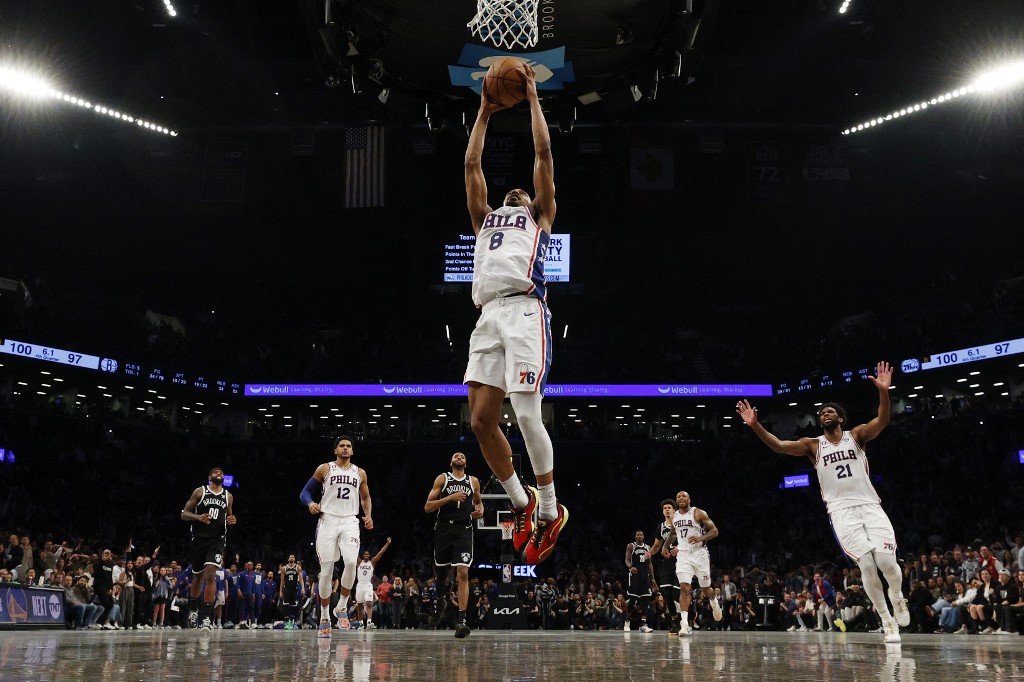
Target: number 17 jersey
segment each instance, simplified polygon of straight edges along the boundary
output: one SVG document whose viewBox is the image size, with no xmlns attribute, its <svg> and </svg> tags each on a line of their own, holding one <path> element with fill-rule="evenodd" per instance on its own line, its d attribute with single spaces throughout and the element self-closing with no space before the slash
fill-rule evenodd
<svg viewBox="0 0 1024 682">
<path fill-rule="evenodd" d="M 879 504 L 880 499 L 870 480 L 870 473 L 866 454 L 862 446 L 855 440 L 850 432 L 845 431 L 839 443 L 833 445 L 824 434 L 818 437 L 818 448 L 817 457 L 814 463 L 822 497 L 829 513 L 842 509 L 865 504 Z"/>
<path fill-rule="evenodd" d="M 320 507 L 322 513 L 328 516 L 340 517 L 357 516 L 360 508 L 359 489 L 362 476 L 360 469 L 354 465 L 344 468 L 340 466 L 335 462 L 331 462 L 323 483 Z"/>
</svg>

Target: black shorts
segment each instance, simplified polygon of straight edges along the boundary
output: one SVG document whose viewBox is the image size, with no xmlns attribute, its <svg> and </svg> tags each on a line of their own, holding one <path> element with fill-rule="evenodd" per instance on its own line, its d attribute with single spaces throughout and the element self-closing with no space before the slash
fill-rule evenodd
<svg viewBox="0 0 1024 682">
<path fill-rule="evenodd" d="M 282 597 L 282 606 L 297 607 L 299 604 L 298 589 L 296 588 L 291 590 L 287 589 L 283 590 Z"/>
<path fill-rule="evenodd" d="M 441 520 L 435 526 L 434 564 L 438 566 L 471 566 L 473 559 L 473 526 L 471 520 L 451 522 Z"/>
<path fill-rule="evenodd" d="M 206 538 L 194 537 L 191 542 L 189 553 L 189 557 L 194 575 L 202 573 L 207 563 L 220 567 L 224 558 L 226 545 L 226 538 L 222 537 Z"/>
<path fill-rule="evenodd" d="M 659 587 L 663 590 L 667 587 L 679 588 L 678 578 L 675 573 L 675 567 L 676 563 L 674 559 L 663 559 L 656 569 L 657 580 Z"/>
</svg>

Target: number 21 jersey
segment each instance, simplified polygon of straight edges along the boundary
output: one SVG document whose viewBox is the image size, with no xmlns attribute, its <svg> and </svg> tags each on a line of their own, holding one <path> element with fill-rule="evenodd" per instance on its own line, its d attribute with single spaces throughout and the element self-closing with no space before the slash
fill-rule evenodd
<svg viewBox="0 0 1024 682">
<path fill-rule="evenodd" d="M 829 513 L 858 505 L 880 503 L 880 499 L 871 482 L 868 462 L 864 449 L 847 430 L 838 444 L 832 444 L 825 435 L 818 436 L 818 449 L 817 458 L 814 463 L 822 497 Z"/>
<path fill-rule="evenodd" d="M 323 492 L 320 504 L 321 512 L 326 515 L 340 517 L 357 516 L 360 508 L 359 491 L 361 476 L 360 468 L 352 464 L 347 468 L 343 468 L 335 462 L 331 462 L 323 483 Z"/>
</svg>

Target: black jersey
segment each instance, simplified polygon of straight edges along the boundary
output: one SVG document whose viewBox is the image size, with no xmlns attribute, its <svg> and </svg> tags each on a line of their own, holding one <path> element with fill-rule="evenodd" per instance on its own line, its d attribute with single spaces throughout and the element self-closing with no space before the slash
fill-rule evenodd
<svg viewBox="0 0 1024 682">
<path fill-rule="evenodd" d="M 678 539 L 669 546 L 666 546 L 666 542 L 673 529 L 671 523 L 661 522 L 655 532 L 656 537 L 659 537 L 662 541 L 662 549 L 670 550 L 678 545 Z"/>
<path fill-rule="evenodd" d="M 220 493 L 214 493 L 205 485 L 202 496 L 194 511 L 198 515 L 209 514 L 210 523 L 193 522 L 191 526 L 191 533 L 194 538 L 219 538 L 226 537 L 227 529 L 228 492 L 223 488 Z"/>
<path fill-rule="evenodd" d="M 283 589 L 287 594 L 296 594 L 298 590 L 300 577 L 299 571 L 297 566 L 292 567 L 287 565 L 285 565 L 281 572 L 281 577 Z"/>
<path fill-rule="evenodd" d="M 474 492 L 469 474 L 464 475 L 462 479 L 458 479 L 451 472 L 445 472 L 445 481 L 440 493 L 439 499 L 458 492 L 465 493 L 467 497 L 466 501 L 446 504 L 438 509 L 437 522 L 446 521 L 451 522 L 462 521 L 469 522 L 473 507 Z"/>
</svg>

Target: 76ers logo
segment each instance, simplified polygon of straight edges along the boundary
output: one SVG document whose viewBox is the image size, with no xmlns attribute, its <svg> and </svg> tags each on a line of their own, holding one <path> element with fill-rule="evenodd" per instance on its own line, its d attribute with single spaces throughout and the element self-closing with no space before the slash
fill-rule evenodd
<svg viewBox="0 0 1024 682">
<path fill-rule="evenodd" d="M 895 543 L 889 542 L 883 542 L 883 549 L 887 551 L 895 551 Z"/>
<path fill-rule="evenodd" d="M 531 370 L 529 365 L 522 363 L 519 368 L 519 384 L 532 385 L 536 383 L 536 372 Z"/>
</svg>

